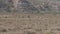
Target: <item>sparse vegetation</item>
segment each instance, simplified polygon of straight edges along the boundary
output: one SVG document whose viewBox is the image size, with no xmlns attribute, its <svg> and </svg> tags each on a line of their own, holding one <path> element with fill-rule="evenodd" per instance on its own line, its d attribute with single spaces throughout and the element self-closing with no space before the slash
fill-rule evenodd
<svg viewBox="0 0 60 34">
<path fill-rule="evenodd" d="M 10 12 L 15 12 L 20 13 L 18 12 L 23 13 L 38 13 L 36 14 L 41 13 L 55 13 L 53 14 L 57 13 L 55 14 L 60 13 L 60 3 L 59 5 L 60 1 L 58 0 L 41 0 L 43 1 L 39 0 L 33 0 L 35 1 L 29 0 L 19 0 L 21 1 L 15 0 L 16 1 L 10 0 L 5 0 L 7 1 L 3 0 L 0 0 L 0 11 L 3 12 L 7 12 L 12 13 Z M 38 3 L 38 1 L 39 1 L 39 2 Z"/>
<path fill-rule="evenodd" d="M 60 33 L 60 28 L 57 27 L 60 27 L 60 1 L 58 0 L 0 0 L 0 34 L 57 34 Z M 56 26 L 56 30 L 55 28 Z M 51 31 L 51 32 L 50 33 L 50 31 Z M 53 32 L 54 33 L 52 33 L 52 32 Z"/>
</svg>

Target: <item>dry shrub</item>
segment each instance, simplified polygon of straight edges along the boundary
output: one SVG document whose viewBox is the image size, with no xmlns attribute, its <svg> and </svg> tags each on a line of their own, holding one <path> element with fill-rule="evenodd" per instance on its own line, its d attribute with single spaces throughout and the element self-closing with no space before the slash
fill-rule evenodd
<svg viewBox="0 0 60 34">
<path fill-rule="evenodd" d="M 54 1 L 46 0 L 48 1 L 44 1 L 40 6 L 39 4 L 40 10 L 46 11 L 45 10 L 53 11 L 56 12 L 54 11 L 59 12 L 60 10 L 60 1 Z"/>
</svg>

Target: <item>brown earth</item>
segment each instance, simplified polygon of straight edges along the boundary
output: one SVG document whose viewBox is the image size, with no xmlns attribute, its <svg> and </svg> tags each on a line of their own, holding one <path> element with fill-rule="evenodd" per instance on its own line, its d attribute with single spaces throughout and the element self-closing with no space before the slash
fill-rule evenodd
<svg viewBox="0 0 60 34">
<path fill-rule="evenodd" d="M 60 14 L 52 15 L 54 14 L 1 14 L 0 17 L 0 34 L 60 34 Z"/>
</svg>

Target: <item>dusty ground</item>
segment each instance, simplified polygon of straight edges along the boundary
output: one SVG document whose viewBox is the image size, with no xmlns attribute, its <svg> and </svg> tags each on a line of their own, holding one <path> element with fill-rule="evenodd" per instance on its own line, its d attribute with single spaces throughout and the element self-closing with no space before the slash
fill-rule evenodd
<svg viewBox="0 0 60 34">
<path fill-rule="evenodd" d="M 54 14 L 38 14 L 40 15 L 36 14 L 1 14 L 0 17 L 0 34 L 60 34 L 60 14 L 52 15 Z"/>
</svg>

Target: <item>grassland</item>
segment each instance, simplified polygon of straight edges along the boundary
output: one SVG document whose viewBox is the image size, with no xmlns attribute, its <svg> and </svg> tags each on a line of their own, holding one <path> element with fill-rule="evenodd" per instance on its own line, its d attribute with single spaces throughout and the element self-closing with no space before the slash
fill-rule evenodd
<svg viewBox="0 0 60 34">
<path fill-rule="evenodd" d="M 0 34 L 60 34 L 60 14 L 55 14 L 57 15 L 51 14 L 0 14 Z"/>
</svg>

